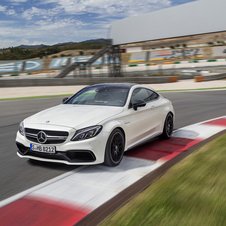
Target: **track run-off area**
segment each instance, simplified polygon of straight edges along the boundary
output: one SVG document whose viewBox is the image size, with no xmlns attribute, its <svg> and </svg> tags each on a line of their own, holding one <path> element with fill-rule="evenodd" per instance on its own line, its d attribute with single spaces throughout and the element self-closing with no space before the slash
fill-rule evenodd
<svg viewBox="0 0 226 226">
<path fill-rule="evenodd" d="M 174 92 L 166 92 L 161 94 L 173 102 L 176 115 L 175 130 L 173 137 L 167 141 L 156 140 L 127 152 L 120 166 L 113 168 L 106 167 L 102 165 L 86 167 L 79 167 L 20 159 L 16 154 L 15 138 L 19 123 L 25 118 L 41 110 L 62 103 L 62 97 L 22 100 L 0 101 L 0 129 L 1 127 L 0 140 L 1 144 L 0 149 L 1 156 L 0 173 L 0 208 L 0 223 L 18 223 L 15 225 L 25 225 L 32 221 L 32 225 L 40 225 L 54 218 L 49 225 L 73 225 L 88 214 L 107 201 L 118 194 L 126 188 L 141 179 L 141 178 L 160 166 L 170 159 L 184 151 L 188 148 L 210 137 L 226 128 L 226 117 L 199 124 L 197 123 L 216 118 L 221 117 L 226 115 L 226 90 L 214 90 L 210 91 Z M 18 218 L 22 214 L 29 209 L 31 213 L 25 217 Z M 51 215 L 52 211 L 55 216 Z"/>
</svg>

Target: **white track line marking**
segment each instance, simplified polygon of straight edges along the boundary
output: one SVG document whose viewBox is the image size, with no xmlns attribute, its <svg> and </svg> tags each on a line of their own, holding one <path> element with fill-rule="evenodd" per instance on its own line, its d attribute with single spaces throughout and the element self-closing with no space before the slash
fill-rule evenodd
<svg viewBox="0 0 226 226">
<path fill-rule="evenodd" d="M 19 193 L 4 200 L 0 201 L 0 208 L 6 205 L 23 197 L 33 192 L 51 184 L 57 181 L 59 181 L 66 177 L 67 177 L 76 172 L 82 171 L 85 168 L 87 168 L 87 166 L 82 166 L 78 168 L 69 172 L 63 174 L 47 181 L 31 188 Z"/>
<path fill-rule="evenodd" d="M 190 139 L 206 139 L 224 130 L 225 128 L 220 126 L 206 125 L 199 124 L 195 125 L 189 126 L 182 128 L 184 129 L 179 129 L 173 132 L 173 137 L 185 138 Z"/>
</svg>

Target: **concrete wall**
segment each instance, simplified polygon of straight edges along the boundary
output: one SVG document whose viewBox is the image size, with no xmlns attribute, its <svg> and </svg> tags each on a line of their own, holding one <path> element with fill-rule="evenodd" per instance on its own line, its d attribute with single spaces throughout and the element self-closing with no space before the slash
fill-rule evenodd
<svg viewBox="0 0 226 226">
<path fill-rule="evenodd" d="M 226 15 L 225 11 L 226 7 L 226 0 L 200 0 L 156 11 L 116 21 L 111 24 L 111 37 L 113 40 L 113 45 L 118 45 L 155 40 L 186 36 L 190 35 L 203 34 L 207 33 L 225 31 L 226 29 L 225 27 Z"/>
</svg>

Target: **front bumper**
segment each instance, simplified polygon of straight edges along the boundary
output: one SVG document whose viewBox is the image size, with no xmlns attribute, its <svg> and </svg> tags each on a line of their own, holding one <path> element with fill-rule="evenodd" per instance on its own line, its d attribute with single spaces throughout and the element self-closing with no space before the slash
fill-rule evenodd
<svg viewBox="0 0 226 226">
<path fill-rule="evenodd" d="M 18 131 L 16 138 L 16 144 L 18 148 L 17 155 L 22 158 L 27 158 L 41 161 L 50 162 L 63 163 L 69 165 L 88 165 L 99 164 L 104 162 L 105 149 L 107 141 L 109 134 L 103 131 L 95 137 L 90 139 L 79 141 L 72 141 L 68 140 L 61 144 L 55 144 L 51 146 L 56 146 L 56 153 L 52 154 L 53 153 L 46 153 L 34 151 L 30 150 L 30 144 L 36 144 L 41 145 L 41 144 L 29 141 L 25 136 L 22 136 Z"/>
</svg>

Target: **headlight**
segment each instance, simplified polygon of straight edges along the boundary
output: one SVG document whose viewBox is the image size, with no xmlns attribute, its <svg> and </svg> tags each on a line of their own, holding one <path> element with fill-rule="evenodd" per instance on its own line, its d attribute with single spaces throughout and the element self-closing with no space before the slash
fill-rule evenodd
<svg viewBox="0 0 226 226">
<path fill-rule="evenodd" d="M 94 137 L 99 134 L 102 129 L 102 126 L 91 126 L 93 127 L 88 127 L 83 129 L 77 130 L 75 134 L 72 138 L 71 141 L 78 141 L 91 138 Z"/>
<path fill-rule="evenodd" d="M 24 136 L 24 123 L 22 121 L 19 126 L 19 130 L 20 134 Z"/>
</svg>

